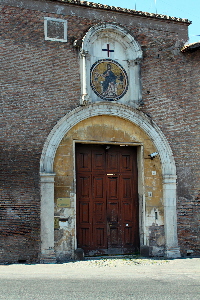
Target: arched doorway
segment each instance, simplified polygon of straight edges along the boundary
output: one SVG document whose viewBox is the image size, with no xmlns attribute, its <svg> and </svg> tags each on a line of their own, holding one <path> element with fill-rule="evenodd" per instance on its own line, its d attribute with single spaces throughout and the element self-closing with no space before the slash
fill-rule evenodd
<svg viewBox="0 0 200 300">
<path fill-rule="evenodd" d="M 168 143 L 166 139 L 158 127 L 141 112 L 127 107 L 123 105 L 110 103 L 102 104 L 89 105 L 85 107 L 79 107 L 61 119 L 51 132 L 44 146 L 41 161 L 41 236 L 42 246 L 41 253 L 42 257 L 46 257 L 54 255 L 54 244 L 55 246 L 56 256 L 64 257 L 66 255 L 72 253 L 77 246 L 76 235 L 76 223 L 75 219 L 76 213 L 76 192 L 74 183 L 69 184 L 71 189 L 69 194 L 63 194 L 62 184 L 58 182 L 58 169 L 60 158 L 68 155 L 72 157 L 71 166 L 68 163 L 68 169 L 73 171 L 73 182 L 75 182 L 76 175 L 75 166 L 75 146 L 77 143 L 94 144 L 113 144 L 118 145 L 123 144 L 137 147 L 138 184 L 139 204 L 139 225 L 140 247 L 149 247 L 152 255 L 165 255 L 169 257 L 177 257 L 180 255 L 177 242 L 176 205 L 176 174 L 175 165 L 172 153 Z M 70 198 L 70 208 L 64 210 L 70 212 L 66 217 L 66 223 L 70 216 L 70 232 L 65 222 L 64 217 L 60 218 L 61 229 L 65 232 L 65 240 L 60 239 L 58 242 L 54 240 L 54 189 L 56 194 L 56 199 L 65 198 Z M 148 156 L 152 150 L 159 153 L 159 158 L 155 164 Z M 148 190 L 151 181 L 152 191 Z M 154 237 L 156 231 L 160 234 Z M 69 179 L 67 174 L 64 180 Z M 68 243 L 65 241 L 67 236 Z M 65 149 L 64 155 L 62 149 Z"/>
</svg>

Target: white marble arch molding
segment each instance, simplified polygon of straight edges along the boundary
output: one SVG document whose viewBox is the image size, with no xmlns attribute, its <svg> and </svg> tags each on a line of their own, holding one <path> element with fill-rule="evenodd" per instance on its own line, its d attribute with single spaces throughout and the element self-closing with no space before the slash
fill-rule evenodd
<svg viewBox="0 0 200 300">
<path fill-rule="evenodd" d="M 142 51 L 140 45 L 126 29 L 114 23 L 101 23 L 90 28 L 87 33 L 83 39 L 82 48 L 85 51 L 89 51 L 91 46 L 91 43 L 95 41 L 98 38 L 104 37 L 106 34 L 106 36 L 110 33 L 113 39 L 117 41 L 122 44 L 123 48 L 126 49 L 126 55 L 127 59 L 134 60 L 143 58 L 142 57 Z"/>
<path fill-rule="evenodd" d="M 41 255 L 44 257 L 48 257 L 48 255 L 52 255 L 52 250 L 54 246 L 54 225 L 53 221 L 54 215 L 54 181 L 53 164 L 56 151 L 62 139 L 71 128 L 80 122 L 91 117 L 104 115 L 111 116 L 116 116 L 129 121 L 139 126 L 152 140 L 160 157 L 162 165 L 163 187 L 165 238 L 165 251 L 166 257 L 180 257 L 180 252 L 178 247 L 177 230 L 176 201 L 176 170 L 174 158 L 168 142 L 164 135 L 157 125 L 148 117 L 143 113 L 136 109 L 128 107 L 122 104 L 104 103 L 96 103 L 85 106 L 81 106 L 73 110 L 64 116 L 54 127 L 47 138 L 42 152 L 40 164 L 41 184 Z"/>
</svg>

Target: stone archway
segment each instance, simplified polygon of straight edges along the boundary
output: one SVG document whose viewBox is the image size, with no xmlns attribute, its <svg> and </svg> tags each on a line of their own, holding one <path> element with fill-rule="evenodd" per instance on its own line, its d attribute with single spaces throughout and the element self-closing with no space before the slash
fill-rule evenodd
<svg viewBox="0 0 200 300">
<path fill-rule="evenodd" d="M 41 158 L 40 166 L 41 182 L 41 258 L 54 258 L 54 181 L 53 164 L 56 151 L 62 139 L 67 132 L 77 124 L 82 121 L 97 116 L 116 116 L 133 123 L 140 127 L 150 138 L 154 144 L 160 157 L 162 169 L 163 187 L 164 215 L 165 245 L 165 255 L 168 257 L 179 257 L 180 255 L 177 238 L 176 204 L 176 170 L 173 155 L 170 147 L 165 137 L 156 124 L 141 112 L 135 109 L 131 109 L 121 104 L 106 103 L 94 104 L 83 107 L 80 107 L 72 111 L 61 119 L 52 130 L 47 139 L 44 146 Z"/>
</svg>

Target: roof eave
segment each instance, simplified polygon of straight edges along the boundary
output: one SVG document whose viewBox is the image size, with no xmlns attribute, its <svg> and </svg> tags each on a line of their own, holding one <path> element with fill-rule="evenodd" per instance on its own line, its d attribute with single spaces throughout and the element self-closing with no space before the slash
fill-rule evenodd
<svg viewBox="0 0 200 300">
<path fill-rule="evenodd" d="M 49 0 L 55 2 L 60 2 L 64 4 L 66 4 L 82 6 L 98 9 L 100 9 L 118 12 L 131 14 L 132 15 L 140 16 L 144 17 L 153 18 L 159 19 L 172 21 L 177 22 L 185 23 L 189 25 L 192 23 L 190 20 L 186 19 L 168 16 L 167 15 L 157 14 L 145 12 L 118 7 L 106 5 L 101 4 L 92 2 L 76 0 Z"/>
</svg>

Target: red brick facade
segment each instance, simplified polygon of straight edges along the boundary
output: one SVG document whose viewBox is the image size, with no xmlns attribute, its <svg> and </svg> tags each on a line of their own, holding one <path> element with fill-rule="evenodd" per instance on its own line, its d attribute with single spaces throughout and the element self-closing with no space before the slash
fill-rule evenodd
<svg viewBox="0 0 200 300">
<path fill-rule="evenodd" d="M 12 1 L 12 6 L 7 0 L 1 7 L 1 12 L 3 19 L 2 38 L 3 62 L 1 109 L 2 113 L 1 126 L 1 145 L 0 228 L 0 262 L 16 262 L 20 261 L 35 262 L 39 261 L 40 249 L 40 185 L 39 170 L 41 153 L 47 136 L 58 121 L 70 111 L 80 105 L 80 92 L 79 49 L 73 46 L 74 40 L 81 40 L 89 29 L 102 21 L 107 22 L 115 22 L 119 25 L 124 26 L 139 43 L 143 51 L 143 58 L 141 66 L 141 75 L 143 99 L 143 104 L 140 109 L 149 116 L 159 126 L 166 137 L 172 149 L 176 164 L 178 177 L 177 181 L 178 201 L 177 205 L 179 246 L 183 255 L 187 255 L 192 250 L 192 255 L 200 255 L 200 223 L 199 172 L 199 107 L 200 91 L 199 78 L 200 56 L 199 48 L 192 52 L 183 53 L 180 51 L 187 39 L 188 21 L 162 19 L 155 16 L 142 16 L 128 12 L 123 12 L 55 1 Z M 44 17 L 49 17 L 65 19 L 68 23 L 68 43 L 44 41 Z M 56 12 L 55 4 L 63 8 L 63 13 Z"/>
</svg>

